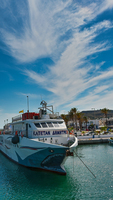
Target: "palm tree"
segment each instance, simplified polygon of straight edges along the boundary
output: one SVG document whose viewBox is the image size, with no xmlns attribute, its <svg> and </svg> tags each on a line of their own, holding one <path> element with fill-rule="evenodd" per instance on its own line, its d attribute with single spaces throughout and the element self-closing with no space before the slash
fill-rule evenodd
<svg viewBox="0 0 113 200">
<path fill-rule="evenodd" d="M 80 132 L 82 130 L 82 126 L 83 118 L 83 113 L 79 112 L 76 113 L 77 117 L 77 118 L 79 122 Z"/>
<path fill-rule="evenodd" d="M 62 119 L 65 121 L 66 126 L 67 126 L 68 120 L 67 115 L 63 114 L 61 114 Z"/>
<path fill-rule="evenodd" d="M 86 130 L 87 128 L 88 118 L 85 116 L 84 115 L 83 119 L 86 125 Z"/>
<path fill-rule="evenodd" d="M 109 110 L 110 109 L 104 108 L 100 110 L 102 111 L 101 112 L 104 114 L 105 118 L 107 118 L 107 114 Z"/>
<path fill-rule="evenodd" d="M 76 131 L 77 129 L 77 117 L 76 112 L 77 114 L 77 108 L 71 108 L 71 109 L 69 113 L 70 119 L 73 120 L 73 123 L 76 124 Z"/>
<path fill-rule="evenodd" d="M 101 109 L 101 111 L 104 115 L 106 119 L 106 126 L 107 124 L 107 116 L 109 109 L 105 108 Z"/>
</svg>

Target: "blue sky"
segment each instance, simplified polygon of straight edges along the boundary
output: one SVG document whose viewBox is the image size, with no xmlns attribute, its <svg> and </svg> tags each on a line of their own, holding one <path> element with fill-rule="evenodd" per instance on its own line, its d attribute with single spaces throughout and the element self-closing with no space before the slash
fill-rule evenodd
<svg viewBox="0 0 113 200">
<path fill-rule="evenodd" d="M 41 100 L 44 99 L 48 104 L 52 104 L 54 107 L 54 111 L 66 114 L 71 108 L 75 107 L 79 110 L 91 110 L 91 108 L 100 109 L 105 108 L 113 109 L 113 0 L 93 0 L 83 0 L 79 1 L 71 0 L 42 0 L 18 0 L 0 0 L 0 127 L 4 126 L 4 120 L 8 119 L 10 123 L 12 117 L 18 114 L 21 109 L 27 110 L 27 96 L 29 96 L 29 103 L 30 111 L 37 111 Z"/>
</svg>

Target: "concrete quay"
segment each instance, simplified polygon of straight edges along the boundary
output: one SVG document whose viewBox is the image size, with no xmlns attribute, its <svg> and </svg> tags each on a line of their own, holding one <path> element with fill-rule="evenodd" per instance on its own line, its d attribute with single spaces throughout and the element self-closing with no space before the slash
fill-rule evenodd
<svg viewBox="0 0 113 200">
<path fill-rule="evenodd" d="M 109 143 L 109 138 L 110 140 L 111 135 L 105 135 L 107 136 L 103 135 L 98 135 L 100 136 L 94 136 L 94 139 L 93 136 L 80 136 L 76 137 L 78 138 L 78 143 L 79 145 L 86 144 L 98 144 L 105 143 Z"/>
<path fill-rule="evenodd" d="M 96 144 L 105 143 L 109 143 L 108 139 L 110 138 L 92 138 L 90 139 L 78 139 L 78 143 L 79 145 L 84 144 Z"/>
</svg>

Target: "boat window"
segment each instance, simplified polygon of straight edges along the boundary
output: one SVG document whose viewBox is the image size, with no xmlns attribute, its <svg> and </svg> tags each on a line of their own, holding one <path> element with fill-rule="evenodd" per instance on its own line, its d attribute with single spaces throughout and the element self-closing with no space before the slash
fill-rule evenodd
<svg viewBox="0 0 113 200">
<path fill-rule="evenodd" d="M 41 128 L 41 127 L 40 123 L 34 123 L 37 128 Z"/>
<path fill-rule="evenodd" d="M 49 127 L 53 127 L 53 124 L 51 122 L 47 122 L 47 124 Z"/>
<path fill-rule="evenodd" d="M 53 123 L 55 127 L 59 127 L 59 126 L 58 122 L 51 122 Z"/>
<path fill-rule="evenodd" d="M 31 125 L 29 123 L 29 128 L 31 128 Z"/>
<path fill-rule="evenodd" d="M 48 127 L 46 123 L 44 122 L 45 123 L 41 123 L 42 127 L 44 128 Z"/>
<path fill-rule="evenodd" d="M 57 123 L 62 124 L 63 124 L 63 121 L 60 121 Z"/>
<path fill-rule="evenodd" d="M 64 127 L 65 126 L 63 121 L 60 121 L 58 122 L 60 126 Z"/>
</svg>

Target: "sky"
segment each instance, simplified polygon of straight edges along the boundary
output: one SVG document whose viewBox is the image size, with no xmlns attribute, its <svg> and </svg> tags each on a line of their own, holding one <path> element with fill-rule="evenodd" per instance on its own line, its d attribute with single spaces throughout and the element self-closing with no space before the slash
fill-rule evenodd
<svg viewBox="0 0 113 200">
<path fill-rule="evenodd" d="M 21 110 L 27 111 L 27 95 L 29 99 L 29 108 L 30 112 L 38 112 L 41 100 L 45 100 L 48 105 L 53 105 L 55 111 L 66 115 L 71 108 L 76 107 L 79 111 L 104 108 L 113 109 L 113 0 L 62 0 L 31 0 L 4 0 L 0 0 L 0 128 L 2 128 L 6 121 L 11 122 L 11 118 L 19 114 L 20 109 Z"/>
</svg>

